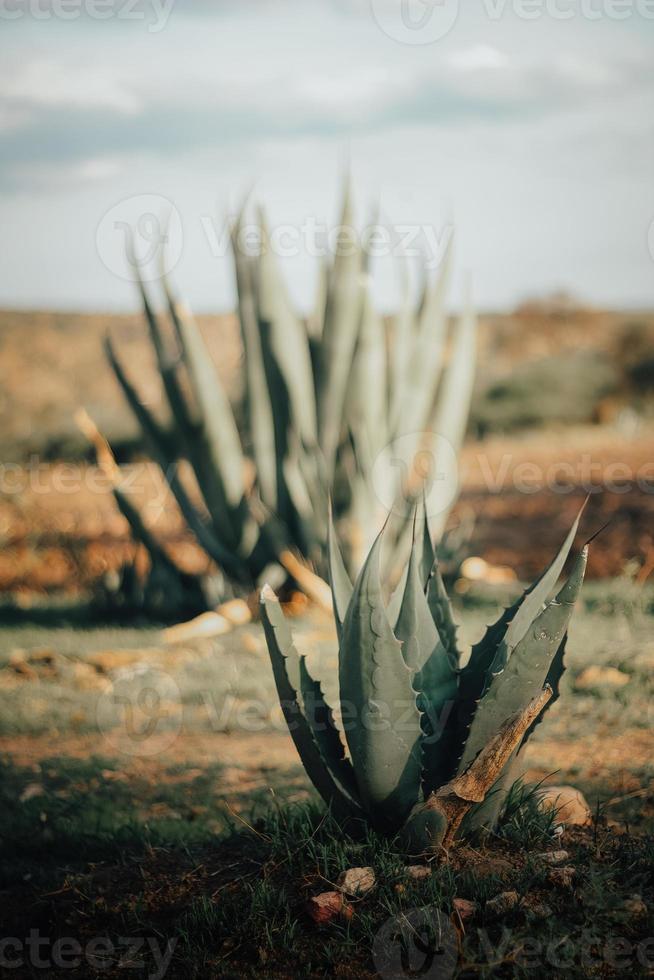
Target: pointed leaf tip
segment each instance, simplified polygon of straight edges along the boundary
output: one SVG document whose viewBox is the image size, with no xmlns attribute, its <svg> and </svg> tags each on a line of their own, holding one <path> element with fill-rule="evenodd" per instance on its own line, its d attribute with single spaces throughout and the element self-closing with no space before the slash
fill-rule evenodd
<svg viewBox="0 0 654 980">
<path fill-rule="evenodd" d="M 266 582 L 261 589 L 260 594 L 260 602 L 272 601 L 279 602 L 278 598 L 271 586 Z"/>
</svg>

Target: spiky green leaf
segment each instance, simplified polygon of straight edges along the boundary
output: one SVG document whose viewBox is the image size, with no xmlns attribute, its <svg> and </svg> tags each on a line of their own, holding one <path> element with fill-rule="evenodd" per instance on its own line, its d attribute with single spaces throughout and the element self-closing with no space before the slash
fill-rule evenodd
<svg viewBox="0 0 654 980">
<path fill-rule="evenodd" d="M 402 643 L 402 652 L 406 662 L 415 672 L 412 683 L 418 694 L 418 706 L 422 714 L 422 732 L 421 747 L 423 762 L 423 792 L 428 793 L 443 783 L 451 774 L 451 735 L 457 689 L 457 676 L 433 619 L 425 594 L 421 571 L 420 551 L 415 545 L 411 553 L 402 604 L 394 634 Z"/>
<path fill-rule="evenodd" d="M 476 756 L 483 746 L 499 729 L 509 717 L 522 709 L 542 688 L 552 667 L 553 661 L 559 650 L 583 581 L 588 552 L 586 545 L 576 560 L 568 579 L 556 596 L 530 624 L 503 669 L 492 677 L 476 709 L 458 771 L 462 772 Z"/>
<path fill-rule="evenodd" d="M 508 608 L 504 610 L 496 622 L 488 627 L 482 639 L 472 647 L 470 658 L 461 671 L 459 689 L 459 728 L 464 739 L 477 702 L 485 688 L 492 665 L 506 659 L 508 653 L 522 637 L 552 591 L 562 571 L 573 543 L 585 505 L 580 509 L 560 549 L 550 564 L 536 581 Z"/>
<path fill-rule="evenodd" d="M 356 802 L 335 778 L 324 759 L 311 727 L 304 714 L 299 696 L 302 681 L 299 655 L 293 643 L 291 633 L 278 600 L 269 587 L 262 589 L 260 604 L 263 624 L 277 689 L 282 709 L 292 738 L 308 775 L 323 798 L 339 817 L 351 817 L 359 815 L 359 808 Z"/>
<path fill-rule="evenodd" d="M 353 799 L 357 799 L 358 793 L 354 772 L 350 760 L 346 758 L 344 746 L 333 718 L 333 710 L 326 700 L 320 684 L 312 675 L 307 665 L 306 657 L 302 656 L 300 660 L 300 688 L 303 710 L 325 762 L 337 783 L 344 788 Z"/>
<path fill-rule="evenodd" d="M 257 482 L 263 503 L 273 511 L 277 509 L 278 501 L 277 484 L 278 474 L 273 413 L 263 357 L 257 315 L 257 301 L 255 284 L 256 272 L 256 260 L 244 251 L 241 235 L 244 225 L 246 204 L 244 203 L 233 226 L 231 238 L 237 291 L 239 320 L 245 356 L 246 389 L 245 404 L 247 419 L 257 472 Z"/>
<path fill-rule="evenodd" d="M 388 829 L 399 826 L 418 798 L 421 769 L 420 746 L 420 714 L 416 705 L 416 694 L 411 682 L 412 672 L 402 657 L 401 645 L 393 634 L 382 598 L 380 575 L 380 554 L 382 538 L 381 533 L 374 544 L 357 580 L 345 620 L 339 651 L 339 677 L 341 702 L 348 708 L 347 722 L 344 726 L 362 800 L 372 820 L 378 820 Z"/>
<path fill-rule="evenodd" d="M 320 441 L 330 478 L 334 469 L 337 450 L 342 434 L 347 387 L 361 319 L 362 299 L 362 258 L 360 246 L 354 233 L 350 188 L 348 181 L 345 187 L 341 217 L 342 240 L 337 249 L 330 278 L 323 326 L 319 418 Z"/>
<path fill-rule="evenodd" d="M 293 309 L 270 243 L 264 215 L 261 210 L 260 223 L 262 244 L 258 268 L 258 315 L 260 322 L 268 328 L 271 353 L 275 360 L 290 403 L 292 422 L 299 437 L 305 446 L 314 446 L 317 438 L 316 399 L 308 338 L 305 327 Z"/>
<path fill-rule="evenodd" d="M 339 547 L 333 523 L 332 511 L 330 502 L 328 520 L 328 558 L 329 574 L 337 635 L 341 639 L 345 617 L 353 592 L 353 587 L 345 566 Z"/>
<path fill-rule="evenodd" d="M 129 379 L 109 337 L 105 341 L 105 348 L 109 362 L 123 392 L 126 400 L 142 429 L 151 454 L 160 467 L 168 483 L 181 511 L 191 530 L 204 550 L 225 572 L 239 581 L 248 581 L 247 569 L 234 551 L 225 547 L 214 533 L 206 520 L 191 500 L 180 477 L 178 465 L 173 456 L 169 441 L 158 423 L 141 398 Z"/>
</svg>

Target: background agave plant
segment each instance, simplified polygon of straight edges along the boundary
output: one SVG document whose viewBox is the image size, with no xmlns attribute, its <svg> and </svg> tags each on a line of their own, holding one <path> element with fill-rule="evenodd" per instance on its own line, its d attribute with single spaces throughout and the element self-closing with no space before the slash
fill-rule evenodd
<svg viewBox="0 0 654 980">
<path fill-rule="evenodd" d="M 400 311 L 385 319 L 375 309 L 371 297 L 367 255 L 359 237 L 349 234 L 347 248 L 337 248 L 333 261 L 324 264 L 315 314 L 305 321 L 294 310 L 272 250 L 263 214 L 259 212 L 260 249 L 251 255 L 239 244 L 247 216 L 244 206 L 231 230 L 245 373 L 244 424 L 241 430 L 196 322 L 163 277 L 166 317 L 155 312 L 142 281 L 138 281 L 148 328 L 171 418 L 170 432 L 158 422 L 140 396 L 110 338 L 106 343 L 108 359 L 123 393 L 141 427 L 151 455 L 163 471 L 186 522 L 201 546 L 237 588 L 252 586 L 271 561 L 289 565 L 288 555 L 297 552 L 320 573 L 325 574 L 327 494 L 333 493 L 336 521 L 346 540 L 346 564 L 354 570 L 379 527 L 379 503 L 373 489 L 372 468 L 379 451 L 400 434 L 415 438 L 417 450 L 421 431 L 439 431 L 457 452 L 465 432 L 475 370 L 475 318 L 468 307 L 449 332 L 445 303 L 450 265 L 450 248 L 432 279 L 425 275 L 423 292 L 415 309 L 406 283 Z M 351 196 L 345 189 L 340 230 L 353 231 Z M 142 521 L 119 501 L 136 535 L 150 548 L 154 538 L 141 535 Z M 188 460 L 196 486 L 192 491 L 178 464 Z M 398 542 L 407 528 L 404 520 L 388 533 Z M 400 491 L 400 472 L 386 494 Z"/>
<path fill-rule="evenodd" d="M 339 819 L 363 819 L 387 834 L 401 833 L 406 849 L 413 853 L 436 851 L 450 842 L 464 817 L 468 827 L 494 824 L 516 772 L 516 759 L 548 702 L 558 696 L 568 625 L 584 577 L 588 545 L 577 556 L 568 579 L 553 599 L 549 599 L 566 560 L 578 527 L 581 511 L 556 557 L 535 583 L 491 626 L 463 665 L 451 606 L 440 575 L 423 505 L 411 553 L 399 603 L 385 600 L 380 575 L 381 531 L 352 587 L 332 532 L 330 539 L 330 569 L 338 642 L 338 686 L 330 683 L 326 693 L 294 646 L 287 622 L 272 590 L 266 586 L 261 594 L 262 618 L 280 700 L 292 736 L 310 778 Z M 348 751 L 347 755 L 331 709 L 338 701 Z"/>
</svg>

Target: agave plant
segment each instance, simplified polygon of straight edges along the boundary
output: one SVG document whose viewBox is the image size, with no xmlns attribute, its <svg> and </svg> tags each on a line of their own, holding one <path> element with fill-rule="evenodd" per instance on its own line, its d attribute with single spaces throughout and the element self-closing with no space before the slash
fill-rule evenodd
<svg viewBox="0 0 654 980">
<path fill-rule="evenodd" d="M 330 538 L 330 571 L 338 645 L 338 696 L 332 683 L 324 690 L 295 646 L 280 604 L 268 586 L 261 593 L 262 618 L 278 694 L 292 736 L 309 777 L 334 813 L 344 821 L 363 820 L 388 835 L 399 834 L 410 853 L 436 852 L 449 845 L 464 819 L 468 827 L 495 823 L 519 753 L 547 704 L 558 696 L 568 625 L 584 577 L 588 545 L 581 550 L 563 587 L 550 599 L 576 534 L 581 511 L 555 558 L 535 583 L 491 626 L 463 664 L 452 608 L 444 588 L 423 508 L 400 596 L 385 600 L 380 573 L 381 531 L 352 587 L 332 531 Z M 338 704 L 341 721 L 339 730 L 332 708 Z"/>
<path fill-rule="evenodd" d="M 259 213 L 260 249 L 252 255 L 240 245 L 246 214 L 244 206 L 231 231 L 245 374 L 244 425 L 239 432 L 234 412 L 196 322 L 163 277 L 166 317 L 157 314 L 141 280 L 139 286 L 149 333 L 170 414 L 170 432 L 159 423 L 140 396 L 110 338 L 106 341 L 107 356 L 121 389 L 142 430 L 151 455 L 163 471 L 186 522 L 203 549 L 238 588 L 256 583 L 264 568 L 291 550 L 326 574 L 327 526 L 327 494 L 334 493 L 336 522 L 349 532 L 345 561 L 352 570 L 360 563 L 355 540 L 371 543 L 379 507 L 372 491 L 372 466 L 380 450 L 397 436 L 437 430 L 458 450 L 465 432 L 475 366 L 475 318 L 468 308 L 449 334 L 445 303 L 450 263 L 449 250 L 436 276 L 426 282 L 416 310 L 406 289 L 399 314 L 384 320 L 372 305 L 365 249 L 360 241 L 351 242 L 324 266 L 316 312 L 306 323 L 294 310 L 270 245 L 264 215 Z M 346 189 L 341 218 L 342 228 L 353 228 L 351 197 Z M 196 489 L 191 489 L 179 465 L 185 459 L 190 465 Z M 138 520 L 131 527 L 138 535 Z"/>
</svg>

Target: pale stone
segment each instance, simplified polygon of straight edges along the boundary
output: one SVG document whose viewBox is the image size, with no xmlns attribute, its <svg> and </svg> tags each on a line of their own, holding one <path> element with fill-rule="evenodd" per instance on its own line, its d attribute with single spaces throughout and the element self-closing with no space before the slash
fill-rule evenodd
<svg viewBox="0 0 654 980">
<path fill-rule="evenodd" d="M 553 850 L 555 851 L 544 852 L 538 855 L 540 859 L 549 864 L 559 864 L 568 859 L 569 855 L 567 851 L 563 850 Z"/>
<path fill-rule="evenodd" d="M 619 688 L 624 686 L 630 682 L 630 675 L 614 667 L 593 665 L 584 669 L 576 679 L 575 684 L 576 688 L 582 690 L 590 690 L 598 688 Z"/>
<path fill-rule="evenodd" d="M 555 810 L 556 818 L 560 823 L 568 825 L 586 825 L 590 823 L 592 818 L 590 809 L 582 793 L 574 787 L 562 785 L 542 788 L 538 792 L 538 805 L 543 810 Z"/>
<path fill-rule="evenodd" d="M 376 879 L 374 871 L 371 867 L 356 867 L 345 870 L 339 877 L 337 883 L 338 889 L 342 892 L 351 897 L 360 897 L 366 894 L 373 889 L 376 883 Z"/>
<path fill-rule="evenodd" d="M 431 877 L 432 873 L 431 867 L 427 865 L 409 865 L 404 868 L 406 875 L 414 880 L 423 880 Z"/>
<path fill-rule="evenodd" d="M 506 891 L 500 893 L 486 903 L 486 910 L 491 914 L 500 916 L 510 911 L 518 906 L 519 902 L 519 897 L 516 891 Z"/>
</svg>

